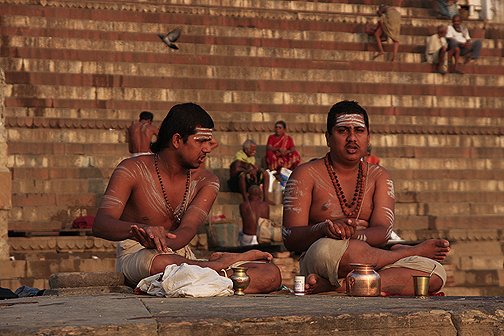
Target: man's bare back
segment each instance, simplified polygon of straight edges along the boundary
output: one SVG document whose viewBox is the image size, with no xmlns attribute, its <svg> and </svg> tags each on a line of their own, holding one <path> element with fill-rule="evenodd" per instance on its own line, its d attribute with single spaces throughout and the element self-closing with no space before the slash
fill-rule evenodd
<svg viewBox="0 0 504 336">
<path fill-rule="evenodd" d="M 146 153 L 150 152 L 150 146 L 152 142 L 154 142 L 158 133 L 158 129 L 149 121 L 143 120 L 138 121 L 134 121 L 128 129 L 128 136 L 129 152 L 132 154 L 142 153 Z"/>
</svg>

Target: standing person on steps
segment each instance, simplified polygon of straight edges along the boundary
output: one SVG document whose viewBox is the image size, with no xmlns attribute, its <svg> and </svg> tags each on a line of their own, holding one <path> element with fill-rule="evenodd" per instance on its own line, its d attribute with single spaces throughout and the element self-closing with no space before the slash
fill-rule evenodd
<svg viewBox="0 0 504 336">
<path fill-rule="evenodd" d="M 393 63 L 396 59 L 399 47 L 399 41 L 401 21 L 401 15 L 397 9 L 392 7 L 387 6 L 383 4 L 378 7 L 377 12 L 379 19 L 377 26 L 372 34 L 374 36 L 379 50 L 377 54 L 375 54 L 373 58 L 375 59 L 383 55 L 384 55 L 384 51 L 382 41 L 387 41 L 388 37 L 392 40 L 393 44 L 393 52 L 391 60 Z"/>
</svg>

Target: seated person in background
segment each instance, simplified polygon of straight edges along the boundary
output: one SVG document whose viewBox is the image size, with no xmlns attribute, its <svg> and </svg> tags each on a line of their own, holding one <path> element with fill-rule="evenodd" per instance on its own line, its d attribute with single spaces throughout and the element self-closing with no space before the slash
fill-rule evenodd
<svg viewBox="0 0 504 336">
<path fill-rule="evenodd" d="M 334 105 L 328 113 L 326 138 L 329 151 L 325 157 L 300 165 L 290 176 L 284 193 L 283 236 L 285 247 L 291 251 L 303 252 L 300 262 L 301 273 L 306 276 L 306 289 L 309 294 L 328 291 L 345 291 L 344 278 L 352 270 L 351 263 L 372 264 L 381 276 L 381 286 L 382 294 L 396 295 L 414 295 L 412 275 L 427 275 L 434 270 L 429 289 L 430 293 L 439 291 L 446 282 L 446 273 L 443 267 L 438 261 L 444 260 L 449 250 L 449 242 L 443 239 L 431 239 L 414 246 L 409 246 L 398 244 L 392 246 L 390 250 L 381 249 L 388 241 L 392 232 L 395 217 L 394 213 L 395 201 L 393 182 L 388 172 L 381 166 L 369 164 L 362 160 L 370 141 L 368 113 L 357 103 L 352 101 L 343 101 Z"/>
<path fill-rule="evenodd" d="M 255 159 L 257 144 L 252 140 L 248 139 L 242 144 L 242 149 L 236 153 L 233 161 L 230 166 L 230 177 L 228 181 L 228 186 L 232 192 L 240 192 L 245 202 L 248 198 L 247 193 L 248 188 L 253 185 L 257 185 L 262 187 L 264 199 L 267 200 L 267 188 L 269 181 L 269 175 L 264 173 L 262 169 L 256 165 L 256 157 Z"/>
<path fill-rule="evenodd" d="M 453 16 L 458 14 L 458 7 L 457 0 L 433 0 L 433 5 L 438 14 L 438 18 L 444 18 L 451 19 Z"/>
<path fill-rule="evenodd" d="M 152 125 L 153 119 L 153 114 L 148 111 L 142 111 L 139 116 L 139 120 L 134 122 L 128 127 L 127 132 L 127 139 L 129 148 L 129 152 L 134 156 L 146 154 L 150 154 L 150 148 L 151 142 L 155 141 L 155 139 L 158 133 L 158 130 L 156 126 Z"/>
<path fill-rule="evenodd" d="M 466 56 L 465 61 L 466 64 L 474 61 L 478 59 L 480 55 L 480 51 L 483 43 L 479 40 L 472 40 L 466 27 L 462 25 L 462 19 L 460 15 L 455 15 L 452 19 L 452 25 L 448 26 L 446 37 L 448 41 L 448 60 L 451 61 L 454 56 L 454 71 L 458 73 L 464 73 L 462 66 L 459 62 L 460 56 Z"/>
<path fill-rule="evenodd" d="M 279 175 L 282 167 L 293 171 L 298 166 L 301 160 L 300 154 L 296 151 L 293 138 L 286 134 L 286 123 L 281 120 L 275 123 L 275 133 L 269 136 L 267 141 L 266 156 L 266 160 L 267 168 L 271 171 L 276 171 Z"/>
<path fill-rule="evenodd" d="M 379 51 L 373 58 L 375 59 L 384 54 L 384 51 L 382 43 L 382 38 L 385 42 L 389 37 L 393 42 L 393 52 L 391 60 L 393 63 L 396 59 L 399 47 L 399 42 L 401 19 L 401 15 L 397 9 L 392 7 L 387 6 L 382 4 L 378 7 L 377 14 L 380 18 L 377 26 L 372 34 L 374 35 Z"/>
<path fill-rule="evenodd" d="M 272 260 L 272 255 L 256 250 L 248 251 L 244 253 L 213 253 L 207 261 L 197 260 L 188 245 L 196 234 L 199 227 L 205 223 L 219 189 L 219 179 L 208 170 L 200 168 L 213 145 L 213 120 L 204 109 L 192 102 L 173 106 L 161 125 L 157 141 L 151 146 L 154 154 L 134 157 L 122 161 L 113 172 L 95 218 L 93 229 L 95 236 L 118 242 L 116 265 L 118 272 L 122 272 L 130 285 L 137 285 L 139 281 L 149 276 L 163 272 L 168 265 L 179 265 L 183 263 L 211 268 L 220 274 L 229 276 L 233 272 L 226 270 L 237 262 L 252 261 L 266 261 L 266 263 L 245 263 L 251 280 L 246 292 L 253 293 L 267 293 L 277 289 L 281 282 L 280 272 L 277 266 L 268 262 Z"/>
<path fill-rule="evenodd" d="M 446 74 L 448 69 L 447 64 L 447 58 L 446 54 L 448 45 L 446 39 L 447 27 L 443 25 L 439 25 L 437 28 L 437 33 L 426 38 L 426 61 L 432 64 L 437 64 L 437 71 L 442 74 Z"/>
<path fill-rule="evenodd" d="M 256 185 L 252 185 L 248 191 L 248 199 L 240 204 L 239 208 L 242 221 L 242 230 L 239 235 L 239 241 L 241 246 L 255 245 L 258 244 L 257 237 L 256 235 L 258 222 L 260 218 L 269 219 L 270 215 L 270 211 L 269 204 L 263 200 L 261 188 Z"/>
</svg>

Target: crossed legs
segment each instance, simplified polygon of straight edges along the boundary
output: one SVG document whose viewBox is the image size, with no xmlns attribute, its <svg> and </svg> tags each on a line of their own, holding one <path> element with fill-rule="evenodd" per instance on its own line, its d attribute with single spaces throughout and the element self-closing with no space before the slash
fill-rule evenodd
<svg viewBox="0 0 504 336">
<path fill-rule="evenodd" d="M 382 277 L 382 292 L 395 295 L 413 295 L 412 275 L 427 275 L 429 271 L 411 269 L 404 267 L 398 267 L 386 268 L 385 266 L 390 265 L 401 259 L 412 256 L 418 256 L 428 258 L 437 261 L 443 261 L 450 250 L 448 241 L 441 239 L 431 239 L 414 246 L 394 245 L 391 250 L 386 250 L 375 248 L 364 242 L 356 240 L 350 240 L 347 247 L 340 260 L 339 265 L 331 260 L 331 255 L 327 255 L 331 248 L 327 246 L 314 250 L 314 255 L 309 260 L 318 259 L 323 261 L 313 269 L 323 270 L 318 273 L 309 268 L 310 273 L 307 278 L 306 283 L 306 289 L 308 293 L 316 293 L 335 290 L 343 292 L 345 290 L 344 286 L 339 287 L 335 279 L 329 280 L 329 274 L 338 273 L 337 278 L 344 278 L 352 269 L 350 263 L 361 263 L 374 265 Z M 442 279 L 436 275 L 431 277 L 430 292 L 438 291 L 442 286 Z M 331 245 L 331 240 L 327 240 L 322 244 Z"/>
<path fill-rule="evenodd" d="M 268 293 L 278 289 L 281 284 L 281 277 L 280 272 L 277 266 L 269 262 L 272 258 L 271 254 L 257 250 L 250 250 L 243 253 L 231 253 L 217 252 L 212 254 L 208 261 L 193 260 L 185 258 L 176 254 L 160 254 L 154 257 L 150 270 L 151 275 L 164 272 L 166 266 L 174 264 L 178 265 L 185 263 L 202 267 L 208 267 L 224 275 L 221 270 L 226 269 L 233 264 L 237 262 L 249 261 L 249 262 L 242 265 L 248 268 L 247 273 L 250 278 L 250 283 L 245 292 L 248 293 Z M 226 270 L 228 278 L 233 274 L 232 270 Z M 254 263 L 250 261 L 267 261 L 264 263 Z"/>
</svg>

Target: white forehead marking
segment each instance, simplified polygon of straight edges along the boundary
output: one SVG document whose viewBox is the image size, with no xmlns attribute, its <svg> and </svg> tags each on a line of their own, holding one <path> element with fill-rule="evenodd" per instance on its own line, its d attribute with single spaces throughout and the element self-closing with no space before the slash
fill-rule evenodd
<svg viewBox="0 0 504 336">
<path fill-rule="evenodd" d="M 342 126 L 347 127 L 353 126 L 354 127 L 365 127 L 365 124 L 363 116 L 359 114 L 342 114 L 344 115 L 340 115 L 337 117 L 335 126 L 342 127 Z"/>
<path fill-rule="evenodd" d="M 197 127 L 195 128 L 196 134 L 195 132 L 194 138 L 197 139 L 210 138 L 210 141 L 213 137 L 213 130 L 210 128 L 205 128 Z"/>
</svg>

